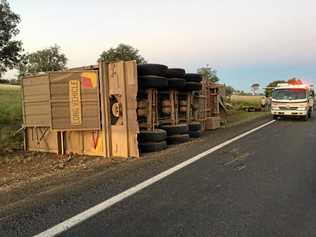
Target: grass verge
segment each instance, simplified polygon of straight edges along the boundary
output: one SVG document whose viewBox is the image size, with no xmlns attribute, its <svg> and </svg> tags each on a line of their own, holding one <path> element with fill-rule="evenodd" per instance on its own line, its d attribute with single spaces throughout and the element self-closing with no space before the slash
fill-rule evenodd
<svg viewBox="0 0 316 237">
<path fill-rule="evenodd" d="M 21 127 L 22 118 L 21 105 L 21 100 L 20 87 L 18 86 L 8 85 L 4 84 L 0 84 L 0 151 L 4 149 L 17 149 L 21 148 L 22 140 L 22 135 L 20 134 L 14 136 L 15 131 Z"/>
<path fill-rule="evenodd" d="M 226 128 L 234 126 L 247 122 L 249 122 L 258 118 L 262 118 L 270 116 L 270 113 L 268 112 L 256 112 L 238 111 L 230 111 L 225 115 L 223 116 L 223 120 L 224 122 L 223 127 Z"/>
</svg>

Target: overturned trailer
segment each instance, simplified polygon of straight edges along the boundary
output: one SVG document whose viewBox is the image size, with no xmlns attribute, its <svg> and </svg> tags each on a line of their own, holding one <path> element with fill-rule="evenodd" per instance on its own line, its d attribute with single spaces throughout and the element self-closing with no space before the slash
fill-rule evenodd
<svg viewBox="0 0 316 237">
<path fill-rule="evenodd" d="M 137 138 L 138 128 L 136 111 L 137 105 L 136 99 L 137 93 L 137 66 L 135 61 L 108 64 L 101 62 L 98 66 L 89 68 L 81 68 L 64 71 L 52 72 L 41 75 L 24 77 L 22 81 L 22 92 L 23 126 L 25 130 L 24 148 L 28 151 L 40 151 L 64 154 L 74 153 L 79 154 L 109 157 L 139 157 Z"/>
<path fill-rule="evenodd" d="M 135 61 L 110 63 L 101 62 L 95 66 L 77 68 L 33 76 L 28 76 L 22 79 L 23 126 L 25 133 L 24 146 L 26 151 L 35 151 L 52 152 L 60 154 L 77 154 L 110 157 L 139 157 L 139 151 L 157 151 L 165 148 L 170 144 L 178 144 L 200 136 L 204 130 L 217 128 L 219 124 L 218 97 L 218 86 L 203 80 L 200 74 L 186 73 L 184 69 L 171 69 L 164 65 L 155 64 L 137 65 Z"/>
</svg>

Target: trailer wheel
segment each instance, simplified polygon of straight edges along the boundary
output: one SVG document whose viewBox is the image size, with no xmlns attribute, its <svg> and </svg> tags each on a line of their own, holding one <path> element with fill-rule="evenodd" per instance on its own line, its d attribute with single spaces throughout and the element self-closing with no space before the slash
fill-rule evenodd
<svg viewBox="0 0 316 237">
<path fill-rule="evenodd" d="M 185 77 L 186 81 L 191 82 L 201 82 L 202 80 L 202 76 L 201 74 L 193 73 L 189 73 L 185 74 Z"/>
<path fill-rule="evenodd" d="M 155 152 L 160 151 L 167 148 L 167 145 L 166 141 L 163 141 L 159 142 L 153 142 L 139 143 L 139 148 L 141 152 Z"/>
<path fill-rule="evenodd" d="M 159 64 L 140 64 L 137 66 L 138 74 L 138 75 L 142 76 L 147 75 L 166 76 L 168 68 L 167 66 Z"/>
<path fill-rule="evenodd" d="M 177 89 L 181 89 L 185 87 L 185 80 L 180 78 L 169 78 L 168 81 L 168 88 Z"/>
<path fill-rule="evenodd" d="M 139 141 L 142 142 L 158 142 L 166 140 L 167 136 L 167 132 L 164 130 L 160 129 L 156 129 L 152 131 L 148 130 L 141 130 L 138 136 Z"/>
<path fill-rule="evenodd" d="M 189 141 L 190 137 L 189 134 L 179 134 L 175 135 L 169 136 L 167 138 L 167 143 L 170 144 L 178 144 L 183 143 Z"/>
<path fill-rule="evenodd" d="M 168 81 L 166 78 L 158 76 L 152 75 L 145 75 L 147 76 L 142 76 L 138 77 L 139 83 L 141 88 L 145 89 L 150 88 L 156 88 L 160 89 L 163 88 L 167 88 L 168 86 Z"/>
<path fill-rule="evenodd" d="M 167 71 L 166 77 L 171 78 L 184 78 L 185 76 L 185 70 L 180 68 L 169 68 Z"/>
<path fill-rule="evenodd" d="M 199 138 L 201 135 L 201 130 L 197 130 L 199 131 L 189 131 L 189 136 L 192 138 Z"/>
<path fill-rule="evenodd" d="M 189 128 L 189 131 L 197 131 L 201 130 L 201 123 L 196 121 L 194 122 L 190 122 L 192 123 L 188 124 Z"/>
<path fill-rule="evenodd" d="M 187 81 L 185 84 L 185 86 L 183 90 L 188 91 L 201 90 L 202 86 L 201 83 L 197 82 L 195 82 Z"/>
<path fill-rule="evenodd" d="M 184 134 L 188 133 L 188 125 L 186 124 L 179 124 L 175 125 L 161 125 L 160 128 L 164 130 L 166 130 L 168 136 L 170 136 L 180 134 Z"/>
</svg>

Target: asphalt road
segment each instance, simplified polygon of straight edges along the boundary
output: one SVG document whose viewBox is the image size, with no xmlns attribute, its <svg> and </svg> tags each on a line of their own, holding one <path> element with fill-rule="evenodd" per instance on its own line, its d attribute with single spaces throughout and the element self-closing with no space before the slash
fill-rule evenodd
<svg viewBox="0 0 316 237">
<path fill-rule="evenodd" d="M 278 121 L 221 149 L 113 206 L 96 216 L 65 232 L 60 236 L 265 236 L 316 236 L 316 118 L 306 122 L 296 120 Z M 153 169 L 150 162 L 145 166 L 138 167 L 134 174 L 125 167 L 129 172 L 118 181 L 114 175 L 111 179 L 99 178 L 91 181 L 81 193 L 73 192 L 56 195 L 53 201 L 30 205 L 18 213 L 11 216 L 0 217 L 0 236 L 30 236 L 38 233 L 134 185 L 172 165 L 170 159 L 179 162 L 199 153 L 213 145 L 212 138 L 215 134 L 208 134 L 202 142 L 185 146 L 179 151 L 174 151 L 168 159 L 160 160 L 161 165 Z M 234 129 L 229 133 L 222 132 L 222 141 L 261 123 L 257 122 L 252 124 Z"/>
</svg>

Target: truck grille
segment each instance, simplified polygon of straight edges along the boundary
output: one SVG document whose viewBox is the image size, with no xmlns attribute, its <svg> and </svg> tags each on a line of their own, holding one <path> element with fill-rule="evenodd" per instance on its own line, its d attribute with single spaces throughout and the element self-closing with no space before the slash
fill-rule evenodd
<svg viewBox="0 0 316 237">
<path fill-rule="evenodd" d="M 279 107 L 280 110 L 297 110 L 298 107 L 287 107 L 281 106 L 283 107 Z"/>
</svg>

